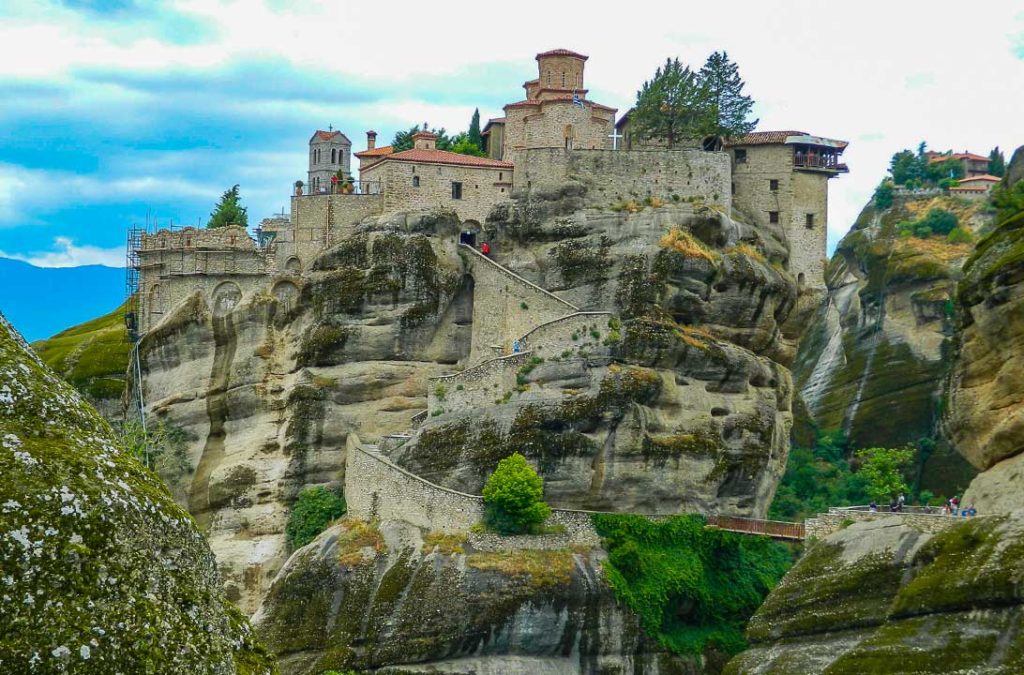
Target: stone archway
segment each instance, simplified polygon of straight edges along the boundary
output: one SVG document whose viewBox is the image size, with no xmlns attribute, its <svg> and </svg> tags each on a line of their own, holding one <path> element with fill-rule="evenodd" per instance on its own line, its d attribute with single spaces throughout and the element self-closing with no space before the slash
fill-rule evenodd
<svg viewBox="0 0 1024 675">
<path fill-rule="evenodd" d="M 293 282 L 287 281 L 280 281 L 273 286 L 272 293 L 282 309 L 287 312 L 296 306 L 299 298 L 299 289 Z"/>
<path fill-rule="evenodd" d="M 302 264 L 299 258 L 293 255 L 292 257 L 288 258 L 285 264 L 285 270 L 292 275 L 300 275 L 302 271 Z"/>
<path fill-rule="evenodd" d="M 212 298 L 213 312 L 215 317 L 222 317 L 228 315 L 234 310 L 241 298 L 242 294 L 241 290 L 238 285 L 233 282 L 227 281 L 218 285 L 214 290 L 212 294 Z"/>
</svg>

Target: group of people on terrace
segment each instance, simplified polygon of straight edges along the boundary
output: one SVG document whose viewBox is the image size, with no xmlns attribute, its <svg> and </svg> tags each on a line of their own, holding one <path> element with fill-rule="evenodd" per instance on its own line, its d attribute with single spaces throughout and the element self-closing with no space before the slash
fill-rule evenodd
<svg viewBox="0 0 1024 675">
<path fill-rule="evenodd" d="M 972 505 L 961 509 L 959 497 L 955 495 L 947 500 L 942 508 L 942 513 L 946 515 L 965 517 L 972 517 L 977 515 L 977 510 Z M 894 513 L 898 513 L 903 512 L 906 504 L 906 497 L 902 492 L 898 496 L 891 498 L 889 506 L 889 512 Z M 876 501 L 872 500 L 869 506 L 869 512 L 874 513 L 880 511 Z M 937 507 L 925 507 L 927 512 L 937 513 Z"/>
</svg>

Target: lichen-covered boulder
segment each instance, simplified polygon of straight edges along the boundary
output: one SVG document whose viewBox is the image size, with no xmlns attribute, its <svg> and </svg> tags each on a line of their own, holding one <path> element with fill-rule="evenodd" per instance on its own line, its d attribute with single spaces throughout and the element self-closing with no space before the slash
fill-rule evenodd
<svg viewBox="0 0 1024 675">
<path fill-rule="evenodd" d="M 975 518 L 961 522 L 950 521 L 951 526 L 935 534 L 925 533 L 919 523 L 902 523 L 899 518 L 856 524 L 812 545 L 751 619 L 747 635 L 753 646 L 729 662 L 725 673 L 827 673 L 837 675 L 892 672 L 933 673 L 1019 673 L 1024 667 L 1024 598 L 1019 581 L 1024 573 L 1024 513 L 1018 511 L 1010 516 Z"/>
<path fill-rule="evenodd" d="M 0 314 L 0 620 L 0 671 L 7 673 L 185 673 L 271 673 L 277 668 L 256 641 L 246 620 L 224 597 L 211 551 L 190 516 L 175 504 L 160 481 L 116 446 L 110 427 L 72 388 L 44 366 Z"/>
<path fill-rule="evenodd" d="M 648 675 L 693 675 L 703 671 L 695 660 L 672 656 L 642 631 L 638 617 L 616 601 L 602 574 L 602 549 L 552 550 L 526 549 L 501 552 L 476 551 L 465 535 L 427 533 L 400 521 L 365 522 L 347 518 L 290 557 L 253 620 L 262 638 L 279 656 L 283 670 L 297 675 L 328 670 L 365 672 L 386 675 L 542 673 L 546 675 L 589 675 L 593 673 Z"/>
</svg>

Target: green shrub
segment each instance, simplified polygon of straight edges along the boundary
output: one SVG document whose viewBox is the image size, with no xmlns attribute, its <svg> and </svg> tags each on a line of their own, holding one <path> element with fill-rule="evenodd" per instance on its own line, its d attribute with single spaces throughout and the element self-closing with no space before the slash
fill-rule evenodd
<svg viewBox="0 0 1024 675">
<path fill-rule="evenodd" d="M 883 180 L 877 187 L 874 193 L 874 203 L 876 208 L 880 210 L 890 208 L 893 203 L 893 183 L 887 180 Z"/>
<path fill-rule="evenodd" d="M 301 492 L 291 510 L 286 527 L 287 542 L 291 550 L 296 550 L 309 543 L 325 530 L 330 523 L 346 513 L 347 507 L 344 497 L 340 489 L 330 489 L 318 486 L 305 489 Z"/>
<path fill-rule="evenodd" d="M 434 391 L 435 397 L 441 400 L 445 398 L 447 392 L 447 388 L 441 384 L 436 384 Z"/>
<path fill-rule="evenodd" d="M 910 490 L 905 475 L 914 460 L 914 449 L 910 448 L 891 449 L 887 448 L 868 448 L 857 451 L 855 455 L 862 463 L 857 474 L 865 480 L 868 494 L 874 499 L 880 501 L 888 500 Z"/>
<path fill-rule="evenodd" d="M 830 506 L 846 506 L 866 503 L 869 499 L 865 483 L 865 477 L 853 472 L 847 461 L 847 440 L 840 431 L 828 432 L 818 432 L 813 448 L 793 447 L 790 452 L 785 472 L 769 511 L 768 518 L 784 520 L 799 520 L 827 511 Z"/>
<path fill-rule="evenodd" d="M 932 208 L 921 221 L 922 225 L 929 228 L 932 233 L 946 235 L 959 226 L 959 220 L 955 214 L 947 210 L 939 208 Z"/>
<path fill-rule="evenodd" d="M 951 244 L 969 243 L 973 240 L 973 236 L 969 231 L 957 226 L 947 234 L 947 242 Z"/>
<path fill-rule="evenodd" d="M 501 461 L 488 480 L 483 492 L 486 509 L 485 519 L 490 528 L 502 534 L 534 533 L 550 514 L 550 509 L 543 500 L 543 481 L 520 453 L 514 453 Z"/>
<path fill-rule="evenodd" d="M 674 516 L 658 523 L 641 516 L 621 514 L 594 514 L 592 519 L 609 557 L 603 566 L 617 599 L 637 614 L 646 633 L 677 654 L 699 656 L 711 649 L 733 655 L 746 647 L 743 632 L 746 623 L 792 562 L 787 547 L 763 537 L 754 537 L 705 528 L 705 518 L 696 515 Z"/>
<path fill-rule="evenodd" d="M 529 308 L 528 304 L 525 302 L 521 302 L 520 305 L 520 309 L 524 310 L 528 310 Z"/>
</svg>

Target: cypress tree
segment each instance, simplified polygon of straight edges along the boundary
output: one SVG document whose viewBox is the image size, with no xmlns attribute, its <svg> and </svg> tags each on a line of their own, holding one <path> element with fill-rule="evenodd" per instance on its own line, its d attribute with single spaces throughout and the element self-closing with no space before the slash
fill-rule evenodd
<svg viewBox="0 0 1024 675">
<path fill-rule="evenodd" d="M 473 113 L 469 127 L 468 134 L 468 141 L 478 148 L 482 148 L 483 147 L 480 123 L 480 115 L 478 107 Z"/>
<path fill-rule="evenodd" d="M 754 102 L 751 97 L 743 94 L 744 83 L 739 74 L 737 64 L 731 62 L 726 51 L 712 53 L 708 58 L 698 74 L 699 83 L 706 89 L 709 108 L 707 135 L 732 136 L 741 136 L 753 130 L 757 123 L 757 119 L 750 119 L 750 113 Z"/>
<path fill-rule="evenodd" d="M 246 227 L 248 223 L 247 214 L 247 207 L 242 207 L 239 202 L 239 185 L 237 184 L 224 192 L 219 202 L 212 213 L 206 227 L 211 229 L 233 225 Z"/>
</svg>

